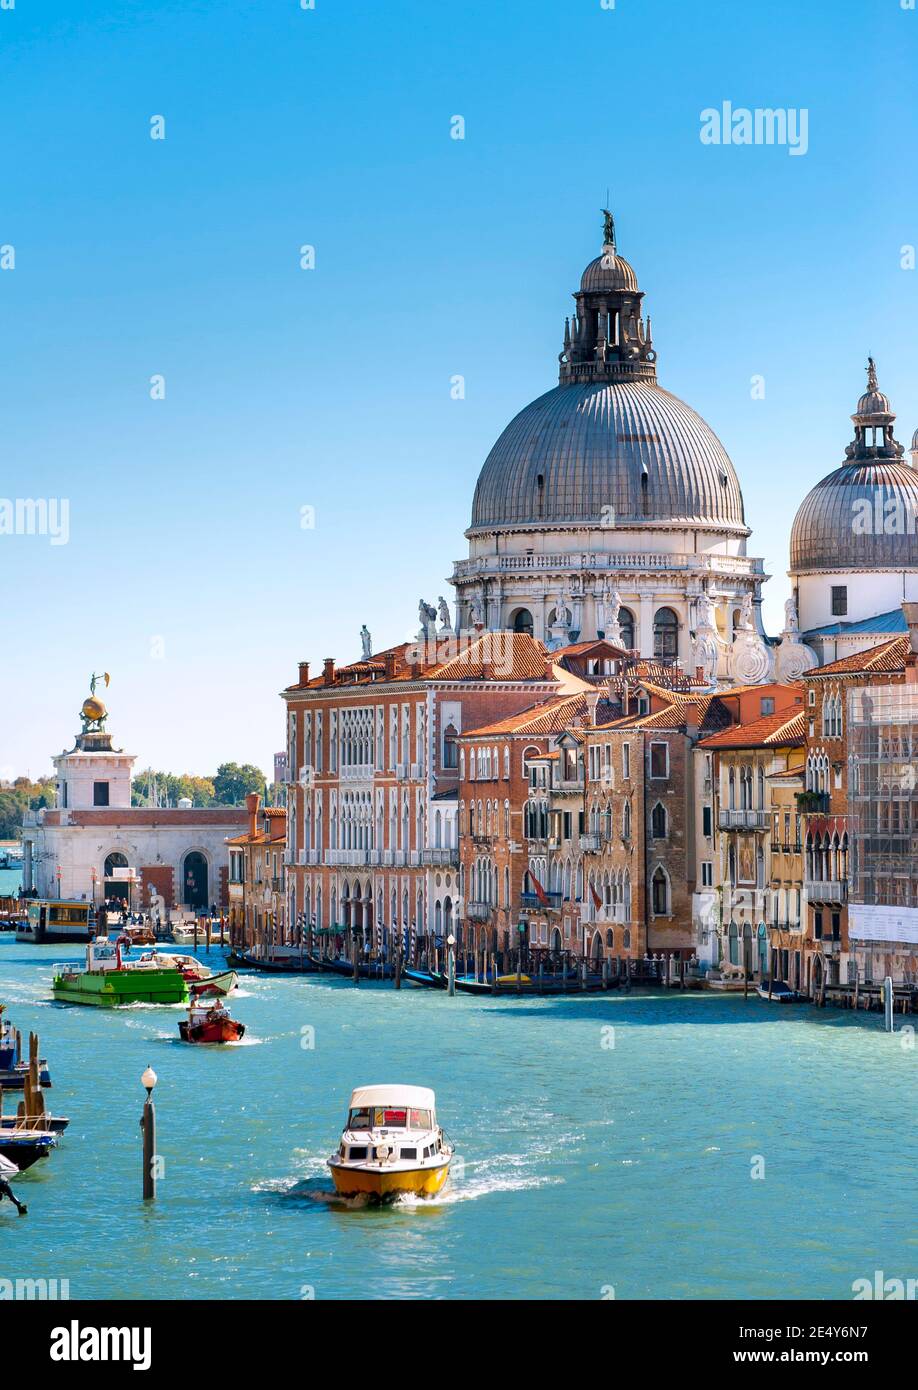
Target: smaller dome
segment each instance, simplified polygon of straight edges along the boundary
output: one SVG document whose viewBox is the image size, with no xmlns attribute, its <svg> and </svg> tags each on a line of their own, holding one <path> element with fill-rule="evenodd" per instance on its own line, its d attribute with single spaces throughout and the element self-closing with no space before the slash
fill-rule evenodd
<svg viewBox="0 0 918 1390">
<path fill-rule="evenodd" d="M 638 281 L 632 266 L 615 252 L 610 250 L 597 257 L 589 263 L 582 275 L 580 287 L 582 292 L 623 291 L 638 291 Z"/>
<path fill-rule="evenodd" d="M 870 390 L 859 398 L 856 410 L 856 415 L 879 415 L 892 414 L 889 398 L 883 393 L 878 390 Z"/>
</svg>

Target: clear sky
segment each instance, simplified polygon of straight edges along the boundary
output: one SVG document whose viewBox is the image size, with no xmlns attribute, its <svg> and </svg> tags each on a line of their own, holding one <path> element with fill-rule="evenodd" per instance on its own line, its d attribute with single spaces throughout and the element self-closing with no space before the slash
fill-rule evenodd
<svg viewBox="0 0 918 1390">
<path fill-rule="evenodd" d="M 3 136 L 0 246 L 15 246 L 15 269 L 0 272 L 4 348 L 0 395 L 4 496 L 70 499 L 70 541 L 0 536 L 5 705 L 0 774 L 47 771 L 49 755 L 71 741 L 91 670 L 110 670 L 111 731 L 145 765 L 204 773 L 226 758 L 263 765 L 283 743 L 280 689 L 295 676 L 297 659 L 356 658 L 363 621 L 380 648 L 414 632 L 419 595 L 435 602 L 465 541 L 476 474 L 497 434 L 520 407 L 556 383 L 562 324 L 584 263 L 598 252 L 607 185 L 623 254 L 635 265 L 653 320 L 661 383 L 694 406 L 721 436 L 742 480 L 751 551 L 767 560 L 766 622 L 780 628 L 790 522 L 808 487 L 841 462 L 870 351 L 906 444 L 918 422 L 915 333 L 918 272 L 901 269 L 900 247 L 918 242 L 918 14 L 895 0 L 705 0 L 490 0 L 319 0 L 307 11 L 295 0 L 18 0 L 0 13 L 0 108 Z M 734 106 L 807 108 L 810 146 L 802 158 L 781 147 L 702 145 L 699 113 L 728 99 Z M 300 246 L 316 247 L 315 270 L 300 269 Z M 452 375 L 466 377 L 466 400 L 450 399 Z M 466 139 L 449 138 L 452 116 L 465 117 Z M 165 399 L 151 400 L 151 377 L 165 377 Z M 149 138 L 154 116 L 165 117 L 165 140 Z M 750 381 L 764 376 L 765 400 L 752 400 Z M 315 528 L 301 526 L 303 507 L 315 508 Z"/>
</svg>

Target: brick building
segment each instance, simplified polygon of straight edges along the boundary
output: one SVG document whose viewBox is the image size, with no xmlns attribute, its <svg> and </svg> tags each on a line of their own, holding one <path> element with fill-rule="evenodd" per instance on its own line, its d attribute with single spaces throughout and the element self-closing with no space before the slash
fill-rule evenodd
<svg viewBox="0 0 918 1390">
<path fill-rule="evenodd" d="M 762 981 L 768 977 L 772 950 L 779 951 L 778 977 L 792 983 L 800 968 L 801 868 L 798 821 L 784 823 L 788 793 L 786 774 L 798 780 L 804 759 L 805 709 L 796 705 L 745 724 L 732 726 L 702 741 L 698 750 L 711 757 L 714 815 L 718 836 L 720 885 L 712 925 L 720 940 L 715 964 L 722 960 Z"/>
<path fill-rule="evenodd" d="M 419 936 L 445 934 L 464 923 L 458 820 L 461 738 L 465 731 L 504 719 L 581 681 L 554 664 L 541 643 L 524 633 L 478 633 L 460 638 L 447 635 L 393 648 L 340 668 L 329 658 L 317 677 L 302 662 L 298 681 L 283 692 L 287 711 L 288 811 L 287 916 L 292 936 L 310 927 L 340 936 L 354 928 L 369 945 L 384 947 L 393 928 Z M 492 777 L 490 802 L 495 803 L 501 779 Z"/>
<path fill-rule="evenodd" d="M 243 833 L 227 839 L 228 861 L 229 932 L 231 944 L 245 949 L 269 947 L 286 939 L 286 893 L 285 888 L 286 808 L 263 806 L 261 797 L 253 792 L 246 797 L 247 828 Z"/>
</svg>

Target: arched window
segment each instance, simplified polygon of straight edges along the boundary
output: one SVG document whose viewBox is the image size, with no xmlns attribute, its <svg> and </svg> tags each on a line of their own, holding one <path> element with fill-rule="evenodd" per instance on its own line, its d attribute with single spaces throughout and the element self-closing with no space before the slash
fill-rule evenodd
<svg viewBox="0 0 918 1390">
<path fill-rule="evenodd" d="M 654 658 L 661 660 L 674 660 L 678 654 L 678 642 L 679 622 L 677 614 L 670 608 L 660 608 L 655 614 L 653 631 L 654 635 Z"/>
<path fill-rule="evenodd" d="M 668 915 L 670 910 L 669 881 L 665 872 L 662 867 L 658 865 L 652 877 L 652 907 L 655 915 Z"/>
<path fill-rule="evenodd" d="M 454 725 L 450 722 L 444 730 L 443 741 L 443 769 L 455 769 L 458 765 L 457 743 L 458 733 Z"/>
<path fill-rule="evenodd" d="M 633 650 L 635 646 L 635 622 L 633 613 L 629 609 L 622 607 L 619 612 L 619 624 L 623 649 Z"/>
<path fill-rule="evenodd" d="M 625 801 L 623 805 L 622 820 L 622 836 L 624 840 L 630 840 L 632 831 L 632 811 L 630 801 Z"/>
<path fill-rule="evenodd" d="M 658 801 L 652 809 L 651 820 L 651 834 L 653 839 L 665 839 L 667 832 L 667 816 L 665 807 Z"/>
<path fill-rule="evenodd" d="M 520 608 L 513 614 L 512 621 L 512 628 L 514 632 L 526 634 L 532 636 L 534 631 L 533 618 L 531 612 L 525 608 Z"/>
</svg>

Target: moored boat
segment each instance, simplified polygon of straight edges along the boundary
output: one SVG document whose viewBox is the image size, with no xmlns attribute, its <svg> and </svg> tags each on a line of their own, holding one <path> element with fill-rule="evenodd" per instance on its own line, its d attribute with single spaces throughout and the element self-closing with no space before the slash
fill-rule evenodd
<svg viewBox="0 0 918 1390">
<path fill-rule="evenodd" d="M 452 1148 L 436 1120 L 434 1091 L 428 1088 L 402 1085 L 376 1085 L 354 1089 L 351 1095 L 348 1114 L 338 1150 L 328 1161 L 337 1194 L 348 1196 L 360 1194 L 379 1200 L 406 1194 L 433 1196 L 442 1189 L 448 1177 Z"/>
<path fill-rule="evenodd" d="M 381 961 L 366 961 L 360 960 L 357 967 L 358 979 L 380 980 L 394 978 L 394 967 Z M 315 957 L 315 964 L 319 970 L 352 978 L 354 973 L 354 966 L 352 961 L 341 957 L 333 958 Z"/>
<path fill-rule="evenodd" d="M 180 1039 L 188 1043 L 217 1044 L 239 1041 L 244 1035 L 245 1026 L 232 1018 L 212 984 L 208 983 L 193 991 L 187 1019 L 179 1022 Z"/>
<path fill-rule="evenodd" d="M 772 1002 L 783 1003 L 797 1003 L 808 1002 L 806 996 L 795 990 L 784 981 L 773 981 L 770 994 L 768 982 L 756 984 L 756 993 L 761 997 Z"/>
<path fill-rule="evenodd" d="M 46 1130 L 37 1130 L 29 1128 L 1 1128 L 0 1133 L 0 1155 L 17 1166 L 19 1172 L 24 1171 L 41 1159 L 47 1158 L 57 1142 L 55 1134 Z"/>
<path fill-rule="evenodd" d="M 98 937 L 87 948 L 85 970 L 65 966 L 53 979 L 53 993 L 56 1000 L 108 1008 L 137 1003 L 175 1004 L 187 1002 L 188 994 L 187 984 L 181 972 L 176 969 L 138 967 L 124 962 L 120 945 Z"/>
<path fill-rule="evenodd" d="M 432 988 L 442 990 L 448 988 L 448 978 L 443 973 L 411 967 L 407 967 L 402 970 L 402 979 L 423 987 Z"/>
<path fill-rule="evenodd" d="M 19 1038 L 11 1022 L 3 1017 L 5 1006 L 0 1004 L 0 1089 L 23 1090 L 29 1067 L 28 1061 L 21 1057 Z M 51 1087 L 51 1078 L 46 1059 L 39 1059 L 39 1084 L 47 1087 Z"/>
</svg>

